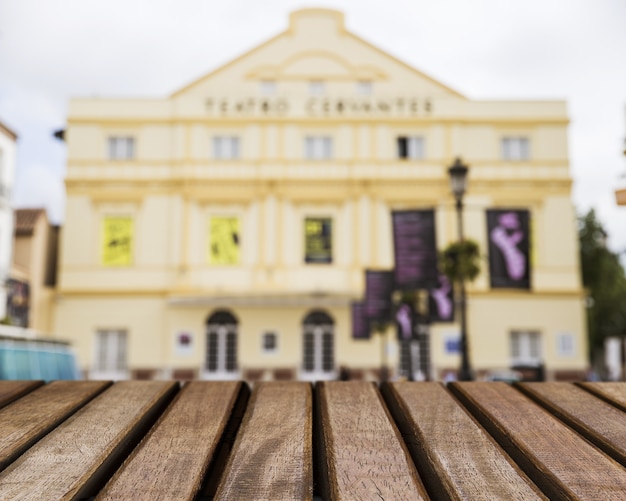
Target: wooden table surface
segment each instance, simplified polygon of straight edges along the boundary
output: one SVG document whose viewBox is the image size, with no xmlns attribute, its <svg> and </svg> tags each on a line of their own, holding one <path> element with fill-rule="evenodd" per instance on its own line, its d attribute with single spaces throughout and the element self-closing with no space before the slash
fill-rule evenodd
<svg viewBox="0 0 626 501">
<path fill-rule="evenodd" d="M 115 383 L 90 381 L 24 382 L 0 381 L 0 500 L 96 499 L 101 500 L 284 500 L 321 499 L 370 500 L 466 499 L 497 500 L 551 499 L 609 500 L 626 498 L 626 383 L 525 383 L 512 386 L 502 383 L 400 383 L 334 382 L 317 383 L 275 382 L 257 383 L 252 390 L 243 382 L 204 382 L 128 381 Z"/>
</svg>

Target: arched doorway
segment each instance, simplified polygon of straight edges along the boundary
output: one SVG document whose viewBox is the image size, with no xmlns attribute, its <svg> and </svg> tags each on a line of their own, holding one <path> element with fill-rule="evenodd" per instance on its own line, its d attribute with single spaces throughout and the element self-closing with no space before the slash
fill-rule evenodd
<svg viewBox="0 0 626 501">
<path fill-rule="evenodd" d="M 238 321 L 232 313 L 226 310 L 217 310 L 208 317 L 206 324 L 206 333 L 205 356 L 203 371 L 203 377 L 206 379 L 236 379 L 240 376 L 238 372 L 237 353 Z"/>
<path fill-rule="evenodd" d="M 325 312 L 320 310 L 314 310 L 307 315 L 303 321 L 303 353 L 301 378 L 307 380 L 324 380 L 336 378 L 334 358 L 334 321 L 332 317 Z"/>
</svg>

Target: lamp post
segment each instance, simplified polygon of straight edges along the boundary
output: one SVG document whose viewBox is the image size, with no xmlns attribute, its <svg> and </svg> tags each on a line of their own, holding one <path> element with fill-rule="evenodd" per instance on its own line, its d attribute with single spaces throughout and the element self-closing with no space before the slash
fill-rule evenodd
<svg viewBox="0 0 626 501">
<path fill-rule="evenodd" d="M 463 164 L 458 156 L 453 164 L 448 170 L 451 190 L 456 200 L 456 207 L 458 226 L 458 236 L 459 242 L 463 242 L 464 238 L 463 221 L 463 199 L 467 186 L 467 180 L 468 166 Z M 459 381 L 469 381 L 473 379 L 469 361 L 467 331 L 465 278 L 462 274 L 459 281 L 459 304 L 460 316 L 461 338 L 461 365 L 458 377 Z"/>
</svg>

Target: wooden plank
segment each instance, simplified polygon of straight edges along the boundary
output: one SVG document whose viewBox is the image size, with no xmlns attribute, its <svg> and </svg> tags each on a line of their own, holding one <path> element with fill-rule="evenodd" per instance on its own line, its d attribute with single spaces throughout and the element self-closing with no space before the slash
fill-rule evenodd
<svg viewBox="0 0 626 501">
<path fill-rule="evenodd" d="M 90 400 L 105 389 L 111 383 L 91 381 L 57 381 L 41 387 L 0 410 L 0 471 L 40 438 Z"/>
<path fill-rule="evenodd" d="M 290 382 L 265 382 L 255 386 L 223 477 L 215 496 L 215 500 L 289 500 L 312 500 L 313 488 L 312 441 L 312 393 L 310 384 Z"/>
<path fill-rule="evenodd" d="M 581 387 L 626 412 L 626 383 L 622 382 L 586 382 L 582 383 L 576 383 Z"/>
<path fill-rule="evenodd" d="M 383 385 L 382 392 L 412 454 L 432 499 L 447 500 L 471 499 L 476 500 L 510 499 L 522 500 L 546 499 L 528 478 L 440 383 L 423 383 L 403 382 Z"/>
<path fill-rule="evenodd" d="M 543 383 L 523 383 L 518 386 L 532 398 L 616 460 L 626 467 L 626 413 L 587 392 L 581 388 L 569 383 L 547 382 Z"/>
<path fill-rule="evenodd" d="M 97 500 L 127 499 L 132 500 L 193 500 L 199 492 L 205 475 L 216 454 L 217 447 L 239 398 L 246 398 L 249 391 L 244 383 L 236 382 L 204 382 L 194 381 L 185 386 L 159 421 L 98 496 Z"/>
<path fill-rule="evenodd" d="M 321 454 L 319 468 L 323 498 L 337 500 L 344 499 L 373 500 L 428 499 L 425 489 L 400 434 L 383 402 L 380 394 L 372 383 L 362 382 L 329 382 L 316 384 L 321 430 Z"/>
<path fill-rule="evenodd" d="M 0 473 L 0 499 L 40 500 L 44 499 L 65 500 L 87 498 L 95 494 L 102 486 L 140 438 L 172 397 L 178 387 L 177 383 L 154 381 L 128 381 L 115 384 L 93 400 L 47 435 Z"/>
<path fill-rule="evenodd" d="M 33 390 L 44 384 L 44 381 L 12 381 L 2 380 L 0 383 L 0 408 L 5 406 Z"/>
<path fill-rule="evenodd" d="M 474 382 L 470 383 L 453 383 L 449 386 L 462 403 L 467 406 L 482 424 L 527 474 L 551 499 L 566 499 L 603 500 L 621 498 L 626 491 L 626 470 L 617 462 L 603 453 L 544 409 L 514 388 L 505 383 Z"/>
</svg>

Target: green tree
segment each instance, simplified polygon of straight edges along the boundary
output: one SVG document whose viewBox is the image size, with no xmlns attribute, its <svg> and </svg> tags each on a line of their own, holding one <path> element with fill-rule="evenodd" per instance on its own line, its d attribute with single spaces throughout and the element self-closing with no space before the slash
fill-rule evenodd
<svg viewBox="0 0 626 501">
<path fill-rule="evenodd" d="M 590 357 L 596 349 L 602 347 L 605 339 L 614 336 L 626 336 L 626 276 L 619 260 L 619 256 L 606 247 L 607 234 L 592 208 L 586 215 L 579 217 L 579 235 L 582 277 L 583 285 L 588 291 L 589 297 L 587 303 L 587 317 Z"/>
<path fill-rule="evenodd" d="M 480 253 L 478 244 L 472 240 L 466 239 L 460 242 L 455 242 L 448 245 L 440 255 L 439 260 L 439 265 L 442 272 L 445 275 L 453 282 L 458 282 L 463 279 L 468 281 L 472 281 L 480 274 Z"/>
</svg>

